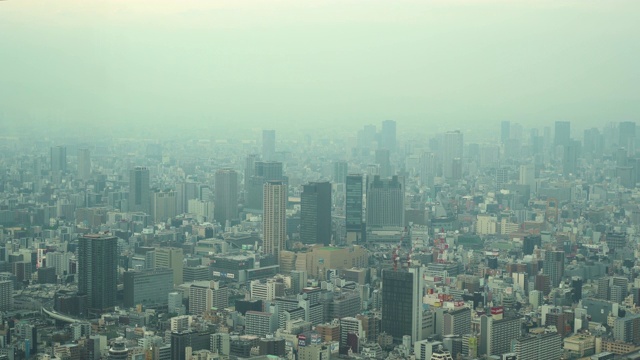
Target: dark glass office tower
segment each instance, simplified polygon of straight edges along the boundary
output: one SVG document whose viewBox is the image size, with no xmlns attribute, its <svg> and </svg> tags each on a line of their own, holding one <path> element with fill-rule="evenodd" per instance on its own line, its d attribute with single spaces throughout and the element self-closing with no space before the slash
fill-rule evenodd
<svg viewBox="0 0 640 360">
<path fill-rule="evenodd" d="M 78 289 L 79 293 L 87 295 L 87 306 L 91 314 L 99 314 L 113 308 L 116 303 L 117 281 L 117 266 L 118 262 L 117 253 L 117 237 L 107 234 L 88 234 L 78 239 Z"/>
<path fill-rule="evenodd" d="M 245 207 L 250 209 L 261 210 L 263 209 L 263 185 L 269 181 L 284 181 L 283 170 L 283 166 L 282 162 L 269 161 L 265 162 L 259 161 L 254 164 L 253 176 L 249 180 L 249 184 L 245 184 L 248 190 L 247 197 L 245 200 Z"/>
<path fill-rule="evenodd" d="M 237 218 L 238 200 L 238 193 L 237 188 L 238 180 L 236 171 L 232 169 L 219 169 L 215 175 L 215 199 L 214 218 L 224 227 L 227 221 L 231 222 Z"/>
<path fill-rule="evenodd" d="M 555 121 L 555 128 L 554 145 L 556 146 L 560 145 L 561 146 L 565 146 L 570 145 L 570 121 Z"/>
<path fill-rule="evenodd" d="M 303 191 L 301 195 L 301 210 L 300 237 L 302 242 L 306 244 L 320 244 L 329 245 L 331 242 L 331 195 L 332 190 L 330 182 L 314 182 L 303 186 Z"/>
<path fill-rule="evenodd" d="M 528 235 L 524 237 L 523 244 L 523 255 L 532 255 L 536 246 L 541 249 L 541 236 L 539 235 Z"/>
<path fill-rule="evenodd" d="M 128 206 L 129 212 L 143 212 L 150 215 L 150 197 L 149 174 L 149 168 L 138 166 L 130 171 Z"/>
<path fill-rule="evenodd" d="M 347 243 L 357 243 L 364 241 L 365 227 L 363 220 L 363 176 L 360 174 L 351 174 L 346 177 L 346 205 L 345 214 L 347 237 Z"/>
<path fill-rule="evenodd" d="M 60 146 L 55 146 L 50 149 L 50 159 L 51 171 L 55 173 L 60 172 L 66 172 L 67 166 L 66 147 Z"/>
<path fill-rule="evenodd" d="M 382 315 L 381 330 L 393 336 L 395 342 L 401 342 L 404 335 L 411 335 L 412 342 L 421 340 L 422 328 L 422 306 L 423 286 L 422 277 L 423 269 L 418 267 L 414 267 L 407 270 L 383 270 L 382 275 Z"/>
</svg>

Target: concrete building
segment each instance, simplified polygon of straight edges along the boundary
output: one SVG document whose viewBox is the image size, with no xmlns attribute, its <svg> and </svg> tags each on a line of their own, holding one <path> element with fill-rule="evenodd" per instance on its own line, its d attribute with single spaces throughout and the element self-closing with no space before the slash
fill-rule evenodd
<svg viewBox="0 0 640 360">
<path fill-rule="evenodd" d="M 108 234 L 91 234 L 82 236 L 78 240 L 78 290 L 80 294 L 86 294 L 89 311 L 97 314 L 113 308 L 116 304 L 117 280 L 117 242 L 118 238 Z"/>
<path fill-rule="evenodd" d="M 168 300 L 168 295 L 173 288 L 173 270 L 169 268 L 155 268 L 157 269 L 134 270 L 130 270 L 124 273 L 123 279 L 124 285 L 124 296 L 123 303 L 125 307 L 133 307 L 137 305 L 166 305 Z"/>
<path fill-rule="evenodd" d="M 286 210 L 288 194 L 287 189 L 287 185 L 282 181 L 270 181 L 264 184 L 264 204 L 263 227 L 263 253 L 273 255 L 279 263 L 280 251 L 284 250 L 286 239 Z"/>
<path fill-rule="evenodd" d="M 173 271 L 173 285 L 179 285 L 183 283 L 183 265 L 184 259 L 183 250 L 179 248 L 160 247 L 155 249 L 155 268 L 171 268 Z"/>
</svg>

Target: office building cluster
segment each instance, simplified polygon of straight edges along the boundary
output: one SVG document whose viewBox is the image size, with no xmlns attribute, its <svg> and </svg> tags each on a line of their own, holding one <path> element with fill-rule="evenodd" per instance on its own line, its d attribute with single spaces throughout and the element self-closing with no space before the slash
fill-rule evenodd
<svg viewBox="0 0 640 360">
<path fill-rule="evenodd" d="M 577 130 L 569 120 L 534 129 L 507 120 L 495 125 L 493 138 L 479 139 L 462 128 L 434 134 L 416 134 L 407 128 L 397 133 L 395 121 L 387 120 L 349 134 L 284 136 L 272 129 L 256 133 L 253 140 L 207 138 L 175 141 L 135 140 L 110 137 L 91 139 L 4 139 L 0 149 L 0 359 L 147 360 L 272 359 L 516 359 L 520 360 L 633 358 L 640 356 L 640 213 L 640 141 L 634 122 L 609 123 L 602 127 Z"/>
</svg>

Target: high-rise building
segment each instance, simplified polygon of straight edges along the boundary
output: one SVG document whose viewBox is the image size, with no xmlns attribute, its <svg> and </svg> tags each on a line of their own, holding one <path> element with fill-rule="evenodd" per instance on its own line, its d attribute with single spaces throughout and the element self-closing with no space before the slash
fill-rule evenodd
<svg viewBox="0 0 640 360">
<path fill-rule="evenodd" d="M 562 279 L 564 272 L 564 251 L 556 251 L 546 250 L 545 255 L 543 263 L 543 274 L 549 276 L 551 287 L 557 287 Z"/>
<path fill-rule="evenodd" d="M 432 187 L 434 183 L 434 177 L 437 176 L 437 159 L 435 153 L 431 152 L 426 152 L 421 155 L 420 161 L 420 179 L 421 185 L 426 186 Z"/>
<path fill-rule="evenodd" d="M 124 297 L 123 302 L 125 307 L 133 307 L 137 305 L 162 305 L 167 304 L 168 299 L 168 295 L 173 288 L 173 270 L 169 268 L 155 268 L 157 269 L 134 270 L 130 270 L 124 273 L 123 279 L 124 287 Z"/>
<path fill-rule="evenodd" d="M 303 191 L 301 195 L 300 235 L 301 242 L 305 244 L 320 244 L 329 245 L 331 242 L 331 197 L 332 190 L 331 183 L 327 182 L 314 182 L 303 186 Z"/>
<path fill-rule="evenodd" d="M 78 293 L 87 295 L 87 304 L 90 312 L 96 313 L 100 313 L 113 308 L 116 303 L 118 254 L 117 251 L 117 237 L 107 234 L 89 234 L 78 238 Z"/>
<path fill-rule="evenodd" d="M 382 122 L 379 148 L 386 149 L 392 152 L 396 151 L 396 122 L 392 120 L 386 120 Z"/>
<path fill-rule="evenodd" d="M 342 183 L 343 185 L 346 181 L 346 178 L 348 174 L 348 163 L 345 161 L 337 161 L 333 163 L 333 175 L 332 173 L 333 182 L 338 184 Z"/>
<path fill-rule="evenodd" d="M 50 152 L 50 160 L 51 170 L 53 173 L 66 172 L 67 170 L 67 164 L 66 147 L 62 146 L 54 146 L 56 147 L 51 147 Z"/>
<path fill-rule="evenodd" d="M 443 320 L 444 321 L 443 328 L 443 335 L 457 335 L 466 334 L 471 332 L 471 309 L 464 307 L 452 310 L 444 313 Z"/>
<path fill-rule="evenodd" d="M 508 121 L 502 121 L 501 124 L 501 141 L 504 145 L 506 143 L 509 138 L 510 140 L 510 122 Z"/>
<path fill-rule="evenodd" d="M 275 130 L 263 130 L 262 135 L 262 153 L 263 159 L 267 161 L 271 161 L 275 160 L 275 151 L 276 135 Z"/>
<path fill-rule="evenodd" d="M 618 126 L 619 129 L 618 146 L 626 149 L 630 151 L 633 150 L 633 141 L 636 135 L 636 123 L 631 121 L 624 121 L 620 122 Z"/>
<path fill-rule="evenodd" d="M 364 241 L 364 235 L 365 231 L 363 219 L 364 212 L 363 201 L 363 176 L 360 174 L 349 174 L 346 179 L 346 195 L 345 216 L 347 236 L 347 243 L 359 243 Z"/>
<path fill-rule="evenodd" d="M 221 309 L 228 307 L 229 292 L 227 287 L 222 285 L 217 281 L 199 281 L 191 284 L 189 288 L 189 314 L 200 315 L 214 308 Z"/>
<path fill-rule="evenodd" d="M 173 218 L 177 215 L 177 193 L 171 189 L 166 191 L 158 191 L 153 193 L 151 199 L 151 214 L 152 218 L 155 222 L 166 221 Z"/>
<path fill-rule="evenodd" d="M 459 131 L 451 131 L 444 134 L 444 139 L 443 143 L 442 154 L 443 176 L 448 179 L 454 178 L 454 159 L 463 159 L 463 134 Z"/>
<path fill-rule="evenodd" d="M 128 206 L 129 212 L 143 212 L 150 215 L 150 195 L 149 168 L 138 166 L 130 171 Z"/>
<path fill-rule="evenodd" d="M 506 185 L 509 181 L 509 168 L 507 167 L 500 167 L 496 169 L 496 191 L 499 191 L 503 189 L 504 185 Z"/>
<path fill-rule="evenodd" d="M 214 218 L 225 228 L 227 221 L 231 222 L 237 218 L 238 206 L 238 195 L 237 186 L 238 180 L 236 171 L 232 169 L 218 169 L 215 174 L 215 199 Z"/>
<path fill-rule="evenodd" d="M 555 129 L 554 146 L 565 146 L 570 145 L 571 136 L 570 135 L 570 121 L 555 121 Z"/>
<path fill-rule="evenodd" d="M 490 316 L 482 315 L 480 318 L 480 340 L 478 348 L 479 355 L 487 355 L 487 356 L 504 354 L 511 350 L 511 341 L 521 337 L 522 318 L 505 318 L 497 320 Z"/>
<path fill-rule="evenodd" d="M 264 184 L 269 181 L 284 181 L 285 179 L 283 173 L 283 164 L 280 162 L 271 161 L 267 162 L 258 161 L 260 162 L 255 162 L 254 167 L 253 176 L 249 179 L 249 183 L 244 185 L 247 191 L 247 199 L 245 199 L 245 207 L 250 209 L 263 210 L 263 196 Z"/>
<path fill-rule="evenodd" d="M 255 335 L 260 337 L 264 337 L 268 334 L 273 334 L 278 328 L 278 314 L 276 313 L 265 312 L 255 311 L 247 311 L 245 315 L 245 334 L 250 335 Z"/>
<path fill-rule="evenodd" d="M 546 334 L 537 334 L 539 335 L 525 337 L 515 340 L 515 346 L 516 359 L 529 360 L 538 360 L 557 359 L 561 358 L 562 352 L 562 341 L 561 336 L 557 333 L 548 333 Z"/>
<path fill-rule="evenodd" d="M 382 315 L 381 330 L 392 336 L 395 342 L 401 342 L 404 335 L 410 335 L 413 342 L 419 341 L 423 339 L 422 330 L 422 299 L 424 288 L 424 283 L 422 282 L 423 268 L 417 267 L 413 267 L 406 270 L 383 270 L 382 275 Z"/>
<path fill-rule="evenodd" d="M 14 289 L 13 281 L 9 280 L 0 281 L 0 311 L 9 311 L 13 310 L 13 287 Z"/>
<path fill-rule="evenodd" d="M 378 173 L 381 177 L 386 178 L 392 176 L 392 171 L 390 159 L 390 151 L 387 149 L 377 149 L 375 152 L 375 162 L 378 166 Z"/>
<path fill-rule="evenodd" d="M 396 175 L 390 179 L 382 180 L 379 176 L 375 176 L 373 181 L 369 185 L 367 192 L 367 204 L 366 209 L 367 217 L 367 227 L 404 227 L 404 185 Z"/>
<path fill-rule="evenodd" d="M 568 145 L 563 146 L 563 159 L 562 157 L 563 174 L 566 176 L 570 174 L 576 174 L 577 168 L 578 156 L 579 146 L 579 142 L 570 140 Z"/>
<path fill-rule="evenodd" d="M 307 272 L 303 270 L 293 270 L 290 275 L 291 277 L 291 284 L 292 292 L 297 294 L 301 292 L 303 288 L 307 287 Z"/>
<path fill-rule="evenodd" d="M 526 235 L 523 240 L 523 255 L 532 255 L 536 247 L 541 248 L 541 236 L 539 235 Z"/>
<path fill-rule="evenodd" d="M 274 255 L 275 259 L 279 262 L 280 251 L 285 249 L 286 235 L 286 208 L 288 196 L 287 185 L 282 181 L 269 181 L 264 184 L 264 196 L 263 207 L 264 211 L 263 218 L 263 253 Z"/>
<path fill-rule="evenodd" d="M 161 247 L 155 249 L 155 268 L 169 268 L 173 270 L 173 285 L 179 285 L 183 283 L 183 266 L 184 257 L 183 250 L 180 248 Z"/>
<path fill-rule="evenodd" d="M 86 148 L 82 148 L 78 150 L 78 178 L 84 180 L 90 180 L 91 167 L 90 150 Z"/>
</svg>

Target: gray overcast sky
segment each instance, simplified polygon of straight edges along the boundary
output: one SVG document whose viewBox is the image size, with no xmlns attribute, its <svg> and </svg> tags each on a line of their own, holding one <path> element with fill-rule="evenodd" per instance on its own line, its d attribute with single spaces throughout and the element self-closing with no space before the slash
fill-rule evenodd
<svg viewBox="0 0 640 360">
<path fill-rule="evenodd" d="M 321 123 L 357 127 L 387 119 L 397 119 L 400 131 L 414 125 L 441 129 L 482 121 L 497 126 L 500 120 L 510 120 L 533 126 L 550 124 L 556 120 L 571 120 L 575 127 L 598 126 L 608 121 L 637 120 L 640 108 L 640 1 L 471 1 L 333 0 L 317 1 L 157 0 L 97 1 L 75 0 L 0 0 L 0 125 L 9 132 L 17 119 L 24 125 L 56 121 L 82 128 L 105 120 L 118 126 L 134 122 L 155 127 L 214 126 L 238 126 L 279 129 L 290 124 L 316 126 Z"/>
</svg>

